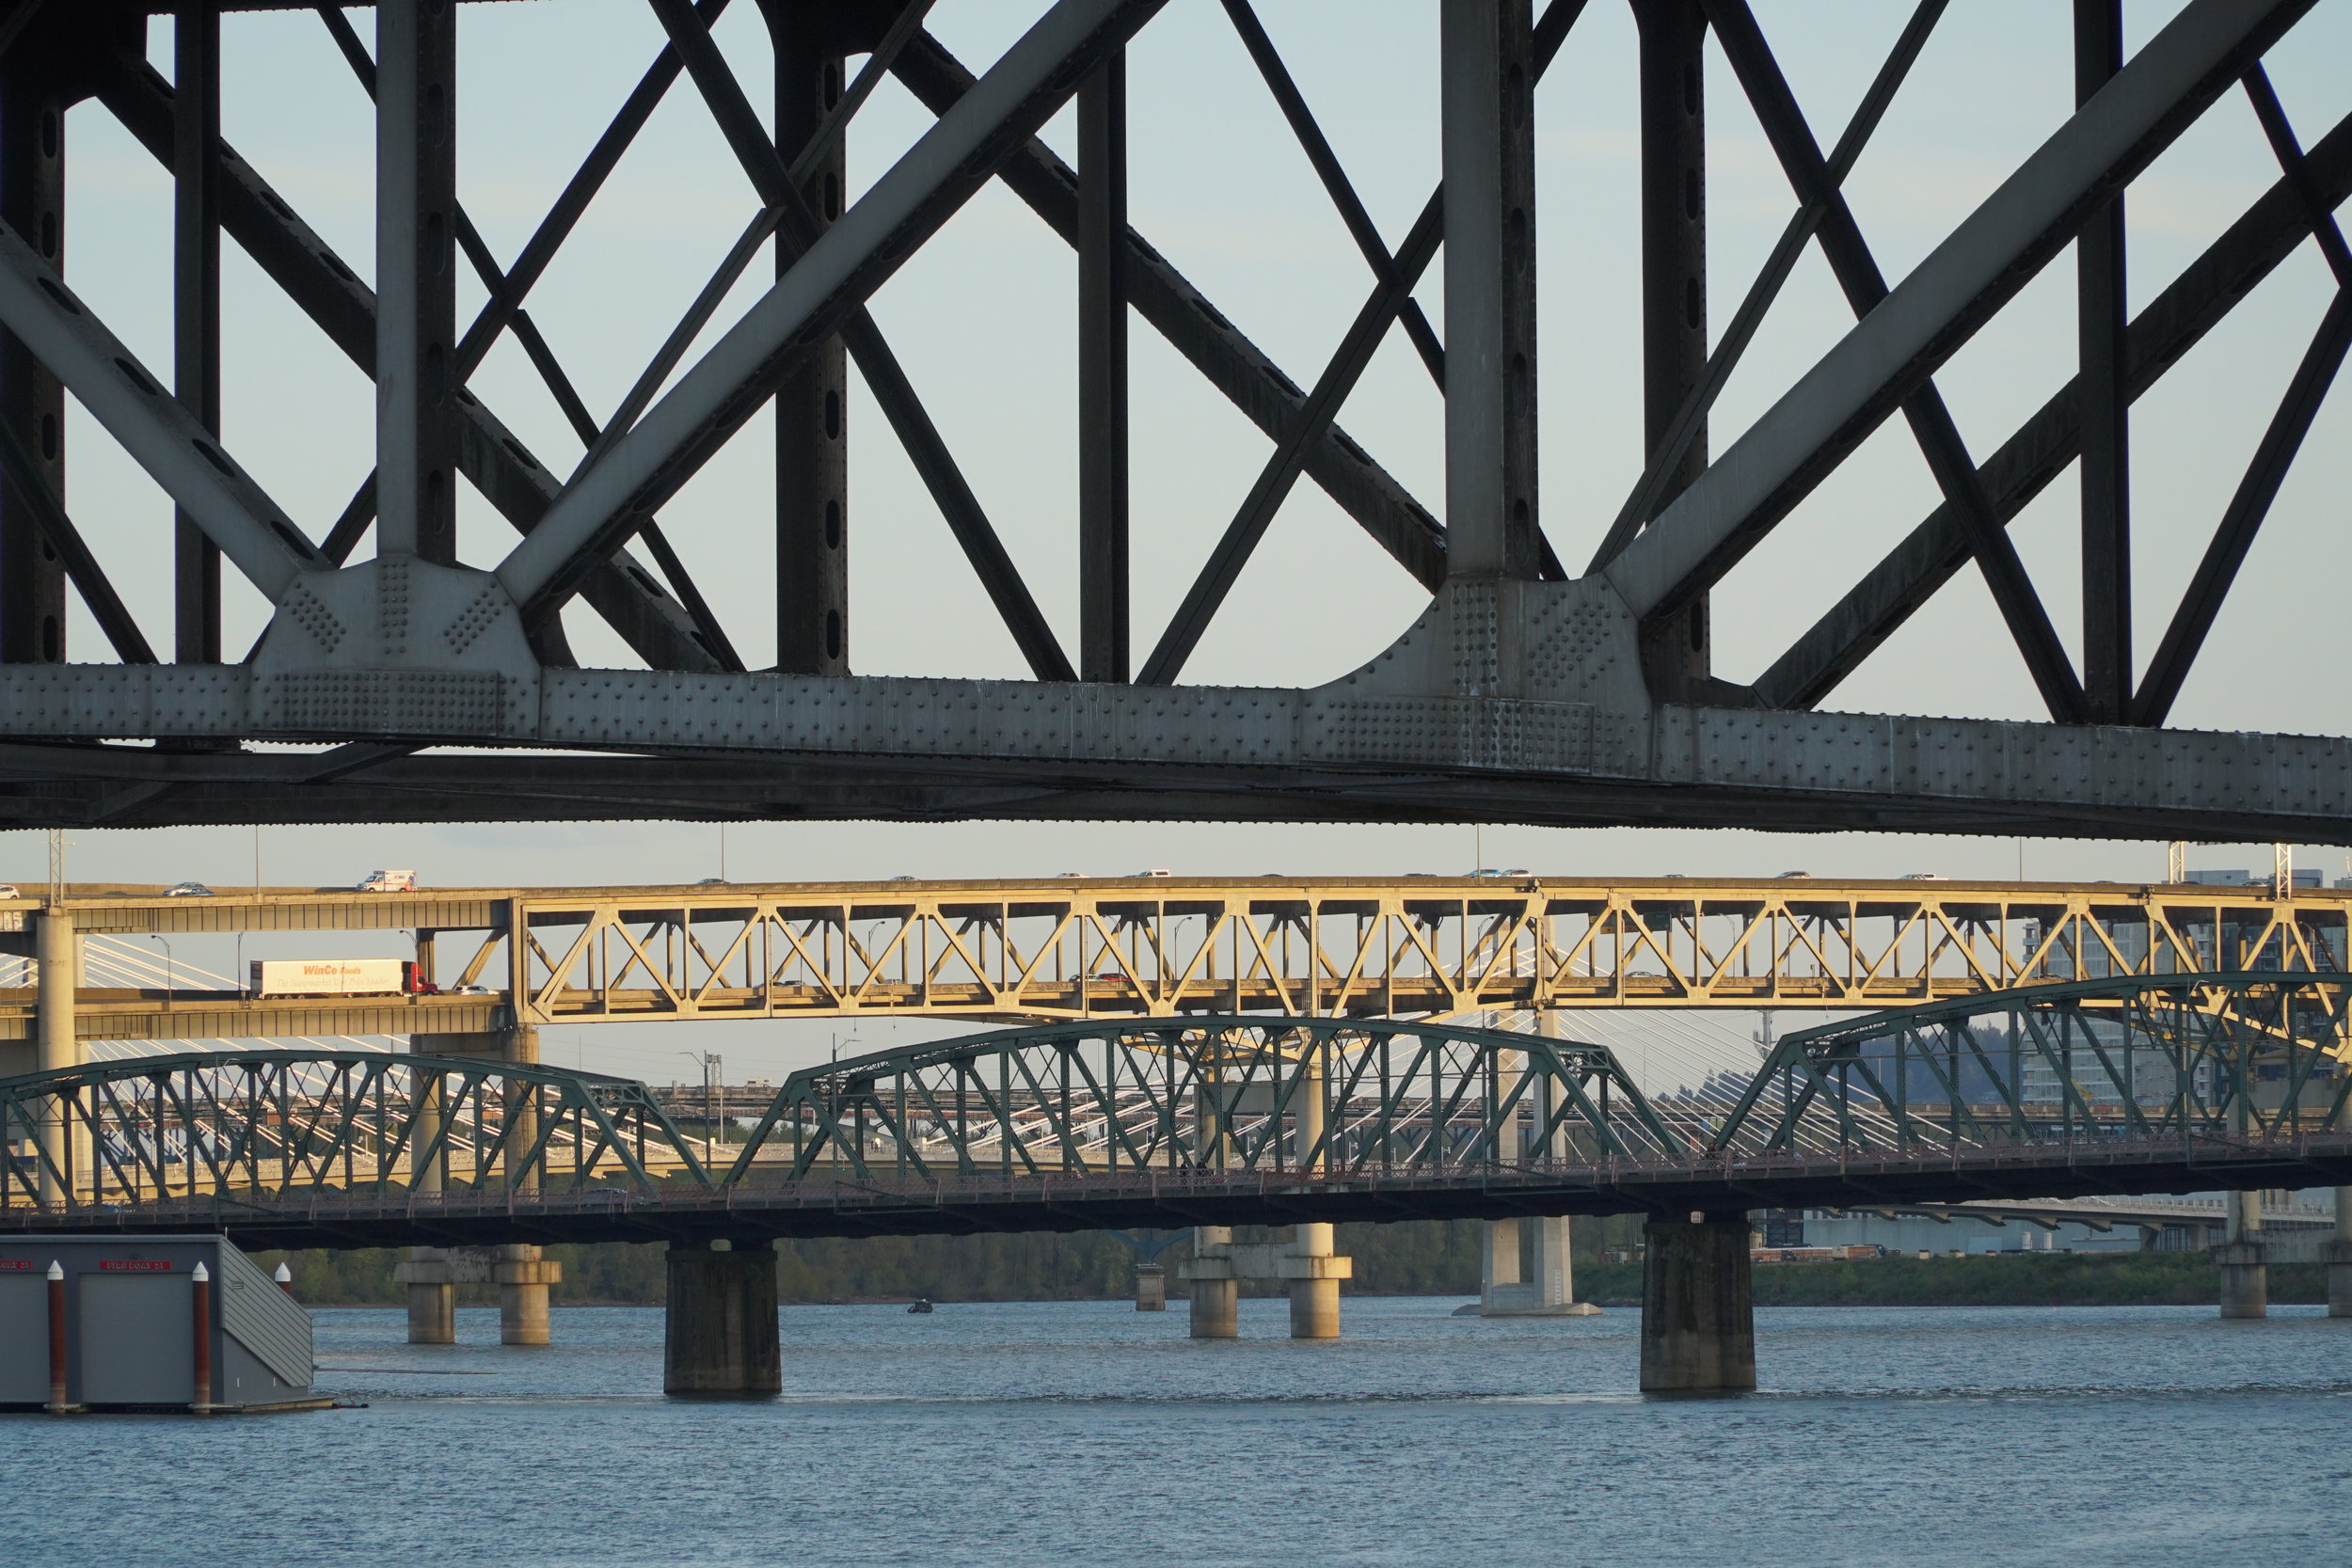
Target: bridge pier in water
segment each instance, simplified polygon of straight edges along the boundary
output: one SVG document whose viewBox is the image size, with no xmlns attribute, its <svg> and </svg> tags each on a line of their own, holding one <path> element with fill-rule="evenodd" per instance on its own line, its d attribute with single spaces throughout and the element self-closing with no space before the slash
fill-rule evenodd
<svg viewBox="0 0 2352 1568">
<path fill-rule="evenodd" d="M 720 1242 L 706 1244 L 675 1243 L 667 1250 L 664 1392 L 671 1395 L 764 1396 L 781 1391 L 781 1358 L 775 1256 L 771 1243 Z"/>
<path fill-rule="evenodd" d="M 1294 1237 L 1289 1254 L 1281 1260 L 1282 1276 L 1289 1280 L 1291 1337 L 1295 1339 L 1328 1339 L 1340 1337 L 1339 1282 L 1352 1274 L 1352 1259 L 1333 1255 L 1333 1227 L 1328 1224 L 1299 1224 L 1293 1227 Z"/>
<path fill-rule="evenodd" d="M 1191 1338 L 1231 1338 L 1238 1337 L 1239 1283 L 1244 1279 L 1282 1280 L 1289 1290 L 1291 1337 L 1295 1339 L 1335 1339 L 1340 1334 L 1339 1282 L 1352 1276 L 1352 1258 L 1334 1255 L 1333 1227 L 1328 1224 L 1294 1225 L 1289 1242 L 1233 1243 L 1230 1227 L 1196 1227 L 1193 1257 L 1180 1266 L 1179 1277 L 1188 1285 Z"/>
<path fill-rule="evenodd" d="M 407 1341 L 412 1344 L 443 1345 L 455 1343 L 454 1284 L 452 1266 L 443 1248 L 410 1246 L 407 1259 L 395 1266 L 395 1281 L 405 1286 L 407 1302 Z"/>
<path fill-rule="evenodd" d="M 2260 1319 L 2266 1316 L 2267 1288 L 2260 1191 L 2246 1191 L 2230 1193 L 2226 1199 L 2229 1221 L 2226 1242 L 2214 1250 L 2220 1275 L 2219 1310 L 2223 1319 Z"/>
<path fill-rule="evenodd" d="M 550 1286 L 562 1280 L 562 1264 L 543 1258 L 537 1245 L 512 1243 L 500 1246 L 488 1272 L 500 1293 L 501 1344 L 542 1347 L 550 1343 Z M 433 1249 L 411 1249 L 412 1263 L 402 1265 L 402 1275 L 410 1282 L 410 1343 L 454 1343 L 453 1294 L 455 1280 L 444 1255 Z M 535 1027 L 516 1026 L 490 1031 L 411 1035 L 412 1051 L 437 1055 L 485 1056 L 524 1065 L 539 1061 L 539 1043 Z M 530 1149 L 538 1140 L 538 1114 L 524 1089 L 509 1087 L 507 1147 L 510 1152 Z M 518 1193 L 535 1193 L 539 1183 L 535 1171 L 508 1171 L 506 1183 Z M 429 1171 L 420 1182 L 420 1190 L 439 1190 L 440 1172 Z M 419 1338 L 421 1330 L 441 1337 Z"/>
<path fill-rule="evenodd" d="M 1232 1227 L 1204 1226 L 1194 1227 L 1193 1256 L 1180 1265 L 1179 1276 L 1187 1286 L 1190 1338 L 1231 1338 L 1238 1337 L 1238 1281 L 1231 1256 Z"/>
<path fill-rule="evenodd" d="M 79 1066 L 85 1058 L 77 1035 L 76 1007 L 83 958 L 82 942 L 69 913 L 46 910 L 36 918 L 35 947 L 37 962 L 37 1069 L 44 1071 Z M 42 1201 L 63 1201 L 77 1196 L 89 1180 L 89 1147 L 87 1137 L 62 1117 L 40 1129 L 41 1144 L 67 1172 L 76 1192 L 70 1193 L 46 1167 L 40 1178 Z"/>
<path fill-rule="evenodd" d="M 1598 1307 L 1574 1301 L 1570 1222 L 1565 1215 L 1485 1222 L 1483 1226 L 1480 1317 L 1597 1315 Z"/>
<path fill-rule="evenodd" d="M 1747 1391 L 1756 1388 L 1750 1229 L 1746 1214 L 1734 1212 L 1654 1220 L 1645 1225 L 1640 1386 L 1645 1393 L 1719 1393 Z"/>
<path fill-rule="evenodd" d="M 2328 1307 L 2329 1317 L 2352 1319 L 2352 1186 L 2339 1186 L 2334 1189 L 2334 1234 L 2326 1250 Z"/>
</svg>

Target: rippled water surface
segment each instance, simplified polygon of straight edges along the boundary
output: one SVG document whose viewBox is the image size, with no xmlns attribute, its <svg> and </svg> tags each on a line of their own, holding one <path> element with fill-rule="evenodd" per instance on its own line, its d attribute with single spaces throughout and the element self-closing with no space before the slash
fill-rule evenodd
<svg viewBox="0 0 2352 1568">
<path fill-rule="evenodd" d="M 1140 1315 L 1117 1304 L 946 1305 L 928 1318 L 888 1307 L 786 1308 L 784 1398 L 762 1403 L 686 1403 L 661 1398 L 659 1309 L 560 1309 L 549 1350 L 500 1348 L 494 1310 L 464 1310 L 456 1348 L 408 1348 L 398 1312 L 334 1309 L 317 1314 L 321 1388 L 369 1408 L 241 1419 L 0 1417 L 0 1561 L 974 1564 L 1677 1563 L 2341 1563 L 2352 1554 L 2352 1323 L 2289 1307 L 2262 1323 L 2220 1323 L 2210 1309 L 1777 1309 L 1758 1313 L 1759 1394 L 1733 1400 L 1647 1402 L 1635 1393 L 1637 1314 L 1513 1323 L 1452 1318 L 1455 1299 L 1349 1299 L 1341 1343 L 1292 1344 L 1281 1301 L 1245 1302 L 1241 1341 L 1191 1342 L 1182 1310 Z"/>
</svg>

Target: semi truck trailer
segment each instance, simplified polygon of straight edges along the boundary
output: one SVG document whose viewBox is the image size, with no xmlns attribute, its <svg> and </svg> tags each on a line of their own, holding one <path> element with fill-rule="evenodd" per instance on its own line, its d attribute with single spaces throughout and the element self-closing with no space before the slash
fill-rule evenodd
<svg viewBox="0 0 2352 1568">
<path fill-rule="evenodd" d="M 252 960 L 249 965 L 252 994 L 258 997 L 281 996 L 422 994 L 437 993 L 437 988 L 421 974 L 417 962 L 385 958 L 357 958 L 353 959 L 305 959 Z"/>
</svg>

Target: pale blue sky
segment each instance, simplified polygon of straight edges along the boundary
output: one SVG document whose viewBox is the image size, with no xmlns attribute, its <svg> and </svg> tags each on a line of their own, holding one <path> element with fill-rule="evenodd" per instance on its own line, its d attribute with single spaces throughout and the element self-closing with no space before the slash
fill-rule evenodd
<svg viewBox="0 0 2352 1568">
<path fill-rule="evenodd" d="M 1214 0 L 1173 0 L 1131 51 L 1134 223 L 1303 384 L 1312 382 L 1370 280 Z M 1005 191 L 990 188 L 881 293 L 874 309 L 1057 627 L 1074 631 L 1074 372 L 1071 253 Z M 1594 0 L 1539 95 L 1543 520 L 1563 559 L 1581 565 L 1639 469 L 1632 24 L 1623 4 Z M 1900 277 L 2069 111 L 2068 8 L 2058 0 L 1964 0 L 1952 8 L 1848 189 L 1889 279 Z M 532 300 L 533 311 L 597 413 L 611 408 L 755 207 L 752 192 L 689 89 L 678 88 Z M 1473 863 L 1470 829 L 849 825 L 736 828 L 728 868 L 737 878 L 1105 872 L 1460 870 Z M 462 8 L 461 190 L 501 258 L 512 256 L 660 43 L 643 0 L 548 0 Z M 2327 407 L 2174 720 L 2197 727 L 2352 733 L 2341 599 L 2352 431 L 2341 391 Z M 2140 644 L 2146 657 L 2325 302 L 2329 281 L 2309 245 L 2140 405 L 2135 442 Z M 1286 685 L 1327 680 L 1375 652 L 1421 608 L 1420 591 L 1317 491 L 1300 487 L 1187 672 L 1194 680 Z M 1436 180 L 1435 18 L 1430 0 L 1263 0 L 1260 11 L 1392 244 Z M 1018 675 L 1023 668 L 886 429 L 852 398 L 852 660 L 863 673 Z M 230 245 L 226 442 L 284 506 L 321 533 L 370 466 L 372 389 Z M 371 112 L 315 17 L 297 12 L 229 18 L 227 135 L 363 277 L 370 267 Z M 1134 328 L 1136 624 L 1145 649 L 1264 459 L 1266 444 L 1140 322 Z M 1748 678 L 1933 504 L 1932 484 L 1897 421 L 1796 513 L 1716 595 L 1718 671 Z M 278 830 L 264 835 L 269 880 L 348 880 L 373 864 L 417 865 L 431 881 L 690 879 L 717 871 L 715 829 L 623 826 Z M 161 168 L 94 104 L 72 116 L 68 269 L 78 290 L 152 366 L 168 367 L 169 189 Z M 2012 841 L 1500 829 L 1486 830 L 1485 862 L 1567 873 L 2014 872 Z M 1963 575 L 1836 696 L 1846 708 L 2038 718 L 2031 689 L 1973 572 Z M 2131 199 L 2135 306 L 2158 290 L 2276 174 L 2244 99 L 2233 94 L 2139 182 Z M 667 527 L 752 664 L 771 659 L 770 444 L 761 420 L 667 509 Z M 2071 372 L 2073 264 L 2062 256 L 1939 379 L 1979 458 Z M 1709 67 L 1712 323 L 1721 328 L 1792 203 L 1720 56 Z M 1887 0 L 1758 0 L 1756 9 L 1824 146 L 1833 141 L 1909 9 Z M 88 420 L 75 418 L 70 506 L 136 611 L 166 624 L 168 503 Z M 1419 360 L 1392 336 L 1343 420 L 1432 511 L 1441 511 L 1439 404 Z M 1851 322 L 1824 265 L 1808 253 L 1718 411 L 1718 451 Z M 77 876 L 248 881 L 246 831 L 77 833 Z M 2269 63 L 2307 143 L 2352 108 L 2352 0 L 2324 0 Z M 475 388 L 560 472 L 580 451 L 510 339 L 476 376 Z M 2071 473 L 2016 525 L 2021 547 L 2071 645 L 2077 618 Z M 972 67 L 983 68 L 1035 11 L 1011 0 L 940 0 L 933 30 Z M 851 133 L 852 184 L 873 179 L 930 121 L 908 95 L 885 83 Z M 2141 879 L 2161 869 L 2160 846 L 2033 845 L 2029 872 Z M 765 38 L 753 0 L 736 0 L 719 31 L 759 103 Z M 463 553 L 491 564 L 515 535 L 476 501 L 461 516 Z M 39 835 L 0 837 L 0 876 L 40 879 Z M 567 619 L 583 660 L 629 661 L 590 615 Z M 240 651 L 262 624 L 262 601 L 232 587 L 229 643 Z M 2129 0 L 2135 42 L 2178 7 Z M 75 654 L 103 657 L 103 641 L 76 610 Z M 168 71 L 169 24 L 155 24 L 153 56 Z M 2249 865 L 2267 853 L 2239 848 L 2201 858 Z M 1441 261 L 1422 293 L 1437 319 Z"/>
</svg>

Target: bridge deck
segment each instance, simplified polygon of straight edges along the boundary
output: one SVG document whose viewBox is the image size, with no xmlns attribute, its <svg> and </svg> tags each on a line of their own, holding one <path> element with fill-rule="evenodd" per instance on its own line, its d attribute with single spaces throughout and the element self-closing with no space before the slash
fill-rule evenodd
<svg viewBox="0 0 2352 1568">
<path fill-rule="evenodd" d="M 247 1247 L 446 1245 L 945 1234 L 1525 1216 L 1844 1208 L 2116 1194 L 2305 1187 L 2352 1182 L 2352 1132 L 2262 1140 L 2122 1138 L 1966 1149 L 1956 1156 L 1740 1153 L 1672 1160 L 1478 1165 L 1442 1173 L 1317 1178 L 1294 1172 L 1136 1172 L 922 1181 L 813 1176 L 795 1182 L 663 1187 L 647 1194 L 607 1189 L 567 1194 L 481 1193 L 292 1196 L 269 1201 L 187 1197 L 146 1204 L 17 1206 L 0 1211 L 0 1230 L 21 1233 L 108 1232 L 134 1234 L 218 1228 Z"/>
<path fill-rule="evenodd" d="M 529 1024 L 917 1015 L 984 1022 L 1244 1011 L 1380 1018 L 1530 1008 L 1846 1009 L 1943 1001 L 2050 980 L 2229 969 L 2340 970 L 2352 960 L 2352 890 L 2202 885 L 1967 882 L 1929 879 L 1597 879 L 1518 876 L 1475 878 L 1134 878 L 416 890 L 264 889 L 175 899 L 151 887 L 75 888 L 62 907 L 85 936 L 357 929 L 419 932 L 416 954 L 445 995 L 248 999 L 230 990 L 83 990 L 76 1009 L 80 1037 L 120 1039 L 480 1032 L 511 1020 Z M 0 990 L 0 1040 L 29 1038 L 36 997 L 24 987 Z M 39 900 L 0 900 L 0 932 L 23 931 Z"/>
</svg>

